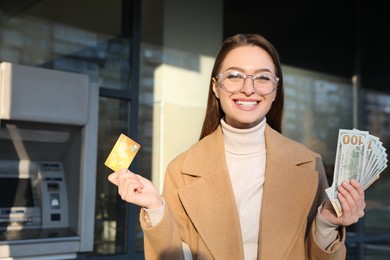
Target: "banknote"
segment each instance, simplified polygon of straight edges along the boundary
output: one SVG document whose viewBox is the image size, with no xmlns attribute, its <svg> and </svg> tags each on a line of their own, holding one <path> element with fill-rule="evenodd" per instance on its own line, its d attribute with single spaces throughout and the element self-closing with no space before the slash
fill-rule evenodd
<svg viewBox="0 0 390 260">
<path fill-rule="evenodd" d="M 340 129 L 339 131 L 336 154 L 333 181 L 332 185 L 325 190 L 338 216 L 342 216 L 342 207 L 337 197 L 338 193 L 337 187 L 344 181 L 348 181 L 352 179 L 356 180 L 361 185 L 363 189 L 366 189 L 379 178 L 381 173 L 387 166 L 387 157 L 386 150 L 379 138 L 370 134 L 366 131 L 361 131 L 357 129 Z"/>
<path fill-rule="evenodd" d="M 128 168 L 139 150 L 141 145 L 136 142 L 130 138 L 123 134 L 120 135 L 111 151 L 104 164 L 108 167 L 114 171 L 117 171 L 126 168 Z"/>
</svg>

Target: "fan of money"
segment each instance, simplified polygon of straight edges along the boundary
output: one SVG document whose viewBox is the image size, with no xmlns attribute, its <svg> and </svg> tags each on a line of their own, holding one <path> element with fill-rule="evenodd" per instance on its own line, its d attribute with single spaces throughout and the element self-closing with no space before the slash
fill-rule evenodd
<svg viewBox="0 0 390 260">
<path fill-rule="evenodd" d="M 356 180 L 361 186 L 365 190 L 380 177 L 381 172 L 387 167 L 387 156 L 386 151 L 378 137 L 372 135 L 365 131 L 361 131 L 357 129 L 350 130 L 346 129 L 340 129 L 339 131 L 333 179 L 332 187 L 331 186 L 325 190 L 338 216 L 342 216 L 342 208 L 337 196 L 338 193 L 337 188 L 343 181 L 348 181 L 352 179 Z"/>
</svg>

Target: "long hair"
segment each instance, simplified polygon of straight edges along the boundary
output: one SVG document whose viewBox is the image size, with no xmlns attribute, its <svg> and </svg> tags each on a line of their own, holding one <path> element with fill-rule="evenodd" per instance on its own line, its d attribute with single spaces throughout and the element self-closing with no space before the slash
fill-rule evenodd
<svg viewBox="0 0 390 260">
<path fill-rule="evenodd" d="M 236 48 L 244 46 L 257 46 L 265 50 L 271 57 L 275 67 L 275 74 L 279 79 L 277 87 L 277 91 L 275 100 L 266 116 L 267 118 L 267 122 L 272 128 L 281 133 L 281 128 L 284 105 L 284 98 L 283 77 L 278 54 L 274 46 L 259 34 L 237 34 L 225 40 L 222 44 L 215 60 L 210 80 L 208 99 L 205 118 L 203 124 L 200 139 L 201 139 L 210 134 L 217 128 L 220 123 L 221 118 L 225 117 L 225 114 L 221 107 L 220 101 L 216 97 L 212 88 L 213 82 L 212 78 L 217 76 L 221 68 L 222 64 L 229 52 Z"/>
</svg>

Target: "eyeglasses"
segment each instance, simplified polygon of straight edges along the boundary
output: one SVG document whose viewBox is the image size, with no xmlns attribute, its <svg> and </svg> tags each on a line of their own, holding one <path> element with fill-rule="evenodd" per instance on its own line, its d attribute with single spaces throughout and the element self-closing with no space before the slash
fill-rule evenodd
<svg viewBox="0 0 390 260">
<path fill-rule="evenodd" d="M 240 92 L 244 86 L 246 78 L 251 78 L 253 82 L 253 87 L 256 93 L 260 95 L 267 95 L 275 91 L 279 78 L 271 74 L 266 72 L 255 75 L 248 75 L 243 73 L 239 71 L 232 70 L 224 73 L 219 74 L 216 78 L 218 81 L 218 85 L 228 93 L 236 94 Z"/>
</svg>

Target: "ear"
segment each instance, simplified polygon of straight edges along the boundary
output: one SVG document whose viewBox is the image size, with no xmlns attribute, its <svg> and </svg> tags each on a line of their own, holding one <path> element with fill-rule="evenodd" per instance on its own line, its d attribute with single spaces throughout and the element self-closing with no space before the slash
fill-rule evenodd
<svg viewBox="0 0 390 260">
<path fill-rule="evenodd" d="M 213 91 L 217 99 L 218 98 L 219 100 L 219 95 L 218 88 L 217 84 L 218 84 L 215 78 L 213 78 L 212 81 L 212 85 Z"/>
</svg>

